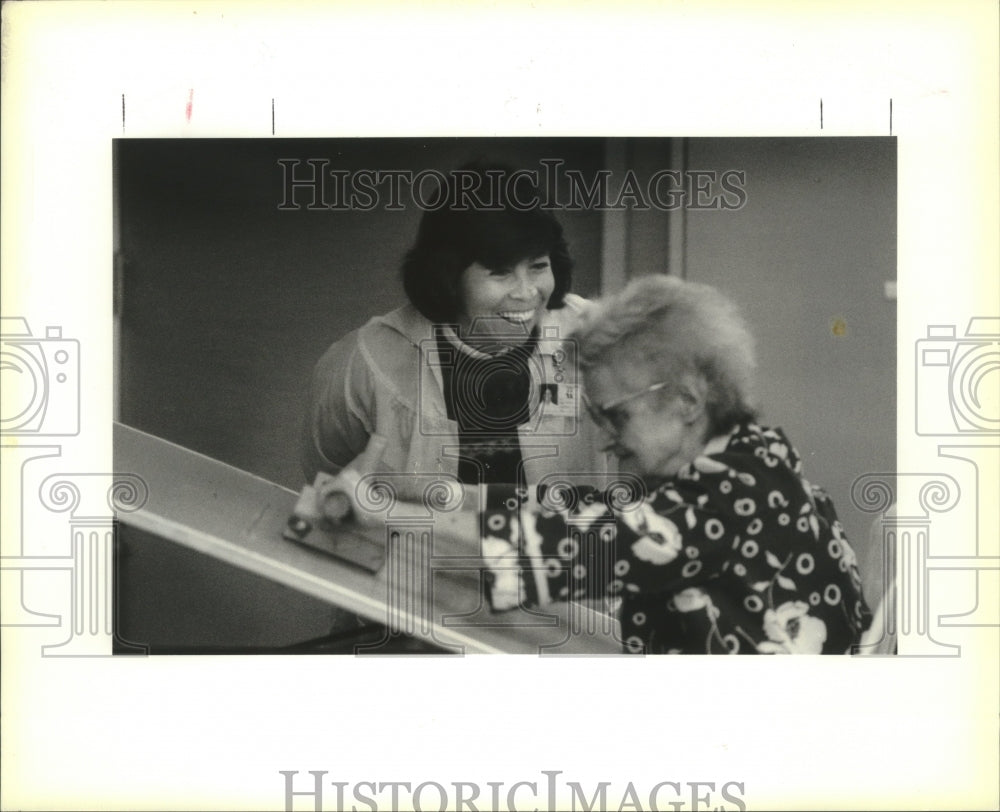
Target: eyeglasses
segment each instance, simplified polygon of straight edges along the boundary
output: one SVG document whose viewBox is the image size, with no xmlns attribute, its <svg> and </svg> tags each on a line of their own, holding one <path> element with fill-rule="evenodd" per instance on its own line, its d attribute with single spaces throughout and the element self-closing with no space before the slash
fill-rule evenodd
<svg viewBox="0 0 1000 812">
<path fill-rule="evenodd" d="M 620 435 L 627 423 L 628 415 L 621 410 L 621 406 L 650 393 L 662 390 L 672 385 L 672 382 L 662 381 L 653 384 L 641 390 L 613 400 L 603 405 L 592 403 L 584 392 L 581 397 L 591 417 L 597 425 L 613 435 Z"/>
</svg>

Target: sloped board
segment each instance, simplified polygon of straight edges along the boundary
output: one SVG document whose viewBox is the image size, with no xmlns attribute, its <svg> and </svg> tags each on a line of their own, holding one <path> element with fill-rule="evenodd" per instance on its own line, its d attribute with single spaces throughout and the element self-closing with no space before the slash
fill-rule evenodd
<svg viewBox="0 0 1000 812">
<path fill-rule="evenodd" d="M 363 533 L 370 542 L 386 544 L 386 566 L 374 573 L 282 538 L 282 533 L 299 494 L 218 461 L 118 423 L 114 429 L 115 472 L 140 476 L 148 491 L 144 503 L 132 511 L 119 511 L 119 521 L 346 609 L 408 635 L 422 638 L 444 648 L 467 652 L 537 654 L 605 654 L 621 652 L 617 623 L 580 605 L 554 605 L 543 610 L 491 613 L 486 604 L 479 559 L 469 555 L 470 542 L 433 532 L 433 523 L 392 524 Z M 360 530 L 344 527 L 344 534 L 358 534 Z"/>
</svg>

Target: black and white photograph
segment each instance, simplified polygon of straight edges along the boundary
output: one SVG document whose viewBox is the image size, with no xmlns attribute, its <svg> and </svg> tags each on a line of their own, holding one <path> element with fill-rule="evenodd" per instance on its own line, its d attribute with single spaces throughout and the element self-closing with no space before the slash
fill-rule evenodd
<svg viewBox="0 0 1000 812">
<path fill-rule="evenodd" d="M 865 472 L 892 470 L 895 457 L 896 139 L 859 138 L 275 139 L 115 140 L 119 409 L 115 467 L 157 485 L 142 509 L 122 517 L 117 566 L 117 636 L 122 651 L 230 653 L 241 651 L 333 653 L 508 651 L 670 653 L 857 653 L 883 595 L 882 538 L 851 500 L 852 483 Z M 296 493 L 306 489 L 302 538 L 281 538 Z M 545 605 L 582 601 L 596 617 L 545 616 Z M 864 650 L 890 651 L 884 624 L 865 638 Z M 326 593 L 301 585 L 308 575 L 333 581 Z M 486 556 L 481 572 L 448 558 Z M 699 404 L 673 428 L 676 404 Z M 520 492 L 526 515 L 501 507 Z M 433 489 L 455 489 L 439 506 Z"/>
<path fill-rule="evenodd" d="M 856 2 L 444 3 L 45 2 L 2 4 L 2 237 L 0 241 L 0 703 L 0 808 L 24 810 L 515 810 L 996 809 L 1000 664 L 1000 441 L 1000 150 L 1000 9 L 982 0 Z"/>
</svg>

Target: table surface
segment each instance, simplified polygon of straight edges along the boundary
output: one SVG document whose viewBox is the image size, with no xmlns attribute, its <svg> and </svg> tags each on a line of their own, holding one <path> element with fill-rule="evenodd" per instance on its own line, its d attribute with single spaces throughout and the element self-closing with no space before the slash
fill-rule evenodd
<svg viewBox="0 0 1000 812">
<path fill-rule="evenodd" d="M 344 608 L 410 636 L 417 636 L 456 653 L 508 653 L 542 655 L 618 654 L 622 650 L 617 622 L 582 605 L 557 603 L 541 609 L 518 609 L 501 613 L 491 613 L 486 601 L 479 558 L 469 556 L 470 542 L 435 530 L 433 515 L 387 519 L 384 526 L 365 529 L 347 526 L 338 531 L 348 537 L 341 540 L 384 545 L 386 562 L 376 573 L 281 537 L 299 494 L 229 465 L 116 422 L 113 435 L 115 472 L 140 477 L 147 492 L 141 505 L 117 511 L 118 520 Z"/>
</svg>

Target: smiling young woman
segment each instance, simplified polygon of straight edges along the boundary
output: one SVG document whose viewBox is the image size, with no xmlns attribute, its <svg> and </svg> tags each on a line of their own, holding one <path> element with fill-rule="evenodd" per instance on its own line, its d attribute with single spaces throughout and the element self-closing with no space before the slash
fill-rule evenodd
<svg viewBox="0 0 1000 812">
<path fill-rule="evenodd" d="M 460 278 L 460 298 L 462 305 L 457 317 L 460 338 L 469 345 L 515 345 L 522 342 L 538 329 L 555 287 L 555 279 L 548 253 L 540 256 L 524 258 L 512 264 L 495 268 L 489 268 L 477 261 L 464 270 Z"/>
<path fill-rule="evenodd" d="M 503 165 L 477 162 L 450 173 L 423 213 L 415 242 L 403 261 L 403 285 L 410 304 L 374 319 L 331 346 L 315 367 L 303 437 L 303 468 L 310 482 L 319 470 L 334 474 L 344 471 L 390 476 L 400 498 L 419 498 L 428 474 L 454 474 L 473 494 L 481 483 L 530 484 L 555 471 L 604 472 L 606 465 L 593 424 L 575 411 L 577 379 L 573 342 L 567 341 L 589 303 L 570 293 L 572 262 L 560 224 L 550 210 L 542 209 L 531 175 Z M 551 403 L 542 408 L 542 392 L 554 389 Z M 469 196 L 470 182 L 479 192 Z"/>
</svg>

